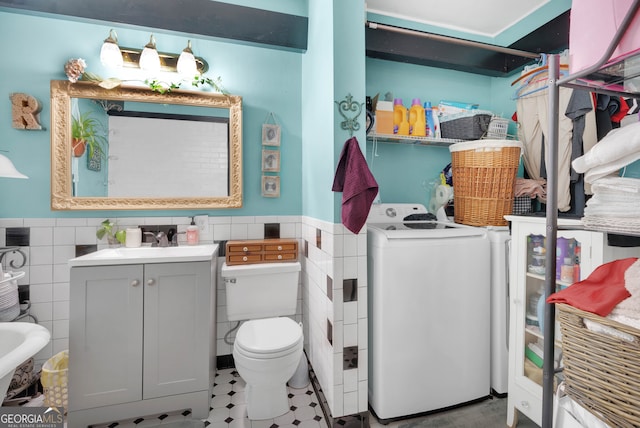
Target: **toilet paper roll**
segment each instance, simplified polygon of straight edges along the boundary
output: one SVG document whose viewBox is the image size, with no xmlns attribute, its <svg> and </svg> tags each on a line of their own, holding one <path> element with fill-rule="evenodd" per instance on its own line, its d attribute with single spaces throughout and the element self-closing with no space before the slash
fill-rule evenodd
<svg viewBox="0 0 640 428">
<path fill-rule="evenodd" d="M 439 209 L 440 208 L 442 207 L 442 204 L 437 203 L 435 199 L 435 197 L 434 197 L 430 199 L 428 206 L 428 211 L 433 214 L 435 215 Z"/>
<path fill-rule="evenodd" d="M 434 198 L 436 202 L 442 206 L 448 203 L 450 199 L 451 195 L 450 186 L 446 185 L 438 185 L 435 190 L 434 194 Z"/>
</svg>

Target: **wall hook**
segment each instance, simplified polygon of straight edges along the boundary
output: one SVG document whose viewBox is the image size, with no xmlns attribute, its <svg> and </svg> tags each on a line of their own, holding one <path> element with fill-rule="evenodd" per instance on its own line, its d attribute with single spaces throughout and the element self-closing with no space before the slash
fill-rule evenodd
<svg viewBox="0 0 640 428">
<path fill-rule="evenodd" d="M 360 129 L 360 125 L 357 120 L 362 110 L 364 103 L 358 103 L 354 101 L 352 95 L 349 93 L 344 100 L 340 101 L 341 102 L 335 101 L 338 106 L 338 110 L 340 114 L 345 120 L 340 123 L 341 129 L 349 131 L 350 136 L 353 136 L 353 131 L 356 131 Z M 344 112 L 355 112 L 355 115 L 352 117 L 347 116 Z"/>
</svg>

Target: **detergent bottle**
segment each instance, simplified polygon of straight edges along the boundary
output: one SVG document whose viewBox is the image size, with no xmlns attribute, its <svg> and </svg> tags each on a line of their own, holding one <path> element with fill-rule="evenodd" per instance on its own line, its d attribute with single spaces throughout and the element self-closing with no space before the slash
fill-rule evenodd
<svg viewBox="0 0 640 428">
<path fill-rule="evenodd" d="M 434 137 L 435 135 L 435 128 L 433 111 L 432 107 L 431 102 L 426 102 L 425 101 L 424 106 L 426 121 L 426 126 L 428 130 L 427 129 L 426 135 L 430 137 Z"/>
<path fill-rule="evenodd" d="M 402 103 L 402 99 L 396 98 L 394 101 L 394 133 L 400 135 L 409 135 L 409 126 L 407 110 Z"/>
<path fill-rule="evenodd" d="M 421 104 L 420 99 L 414 98 L 412 102 L 412 105 L 409 110 L 409 117 L 410 131 L 411 135 L 418 136 L 426 136 L 425 113 L 424 109 Z"/>
</svg>

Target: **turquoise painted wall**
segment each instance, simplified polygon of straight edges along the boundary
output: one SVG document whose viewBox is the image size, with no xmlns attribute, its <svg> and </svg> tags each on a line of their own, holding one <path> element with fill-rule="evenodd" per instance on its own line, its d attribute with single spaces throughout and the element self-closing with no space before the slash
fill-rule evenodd
<svg viewBox="0 0 640 428">
<path fill-rule="evenodd" d="M 0 39 L 5 41 L 2 51 L 9 60 L 0 62 L 0 140 L 0 150 L 14 161 L 18 169 L 31 178 L 26 180 L 0 178 L 0 217 L 78 217 L 85 216 L 106 217 L 110 212 L 79 211 L 69 212 L 50 210 L 50 123 L 49 81 L 66 79 L 63 68 L 67 59 L 80 57 L 86 60 L 89 71 L 106 77 L 118 74 L 102 67 L 99 61 L 99 50 L 111 26 L 48 18 L 0 11 Z M 244 205 L 241 209 L 204 211 L 210 215 L 299 215 L 302 210 L 302 169 L 300 163 L 302 154 L 301 99 L 302 54 L 267 48 L 255 47 L 190 37 L 196 55 L 204 57 L 210 64 L 209 77 L 222 77 L 222 84 L 228 92 L 243 96 L 243 179 Z M 260 189 L 261 169 L 261 127 L 271 111 L 282 128 L 281 165 L 281 198 L 262 198 Z M 37 98 L 42 106 L 40 121 L 45 130 L 39 131 L 18 130 L 11 127 L 11 109 L 9 93 L 24 92 Z M 187 36 L 178 36 L 151 29 L 115 27 L 121 46 L 141 47 L 148 42 L 151 31 L 155 33 L 159 51 L 179 52 L 186 46 Z M 188 210 L 153 212 L 160 216 L 196 214 Z M 123 215 L 149 215 L 149 212 L 129 212 L 117 212 Z"/>
<path fill-rule="evenodd" d="M 332 173 L 334 168 L 334 106 L 333 102 L 334 86 L 333 27 L 333 3 L 325 0 L 309 0 L 308 50 L 303 56 L 303 65 L 302 104 L 303 116 L 302 120 L 303 138 L 302 168 L 304 172 L 302 176 L 303 200 L 302 214 L 327 221 L 333 221 L 334 196 L 330 190 Z"/>
</svg>

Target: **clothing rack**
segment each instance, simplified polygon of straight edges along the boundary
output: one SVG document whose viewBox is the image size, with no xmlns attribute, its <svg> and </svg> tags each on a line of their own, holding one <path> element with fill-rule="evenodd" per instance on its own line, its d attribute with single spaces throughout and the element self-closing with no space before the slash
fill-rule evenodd
<svg viewBox="0 0 640 428">
<path fill-rule="evenodd" d="M 559 90 L 561 86 L 585 89 L 595 92 L 611 93 L 605 90 L 600 91 L 597 87 L 588 87 L 578 84 L 577 80 L 585 77 L 600 69 L 609 60 L 636 14 L 640 8 L 640 0 L 634 0 L 630 8 L 606 51 L 597 63 L 586 69 L 559 79 L 559 55 L 555 54 L 548 57 L 549 71 L 549 113 L 550 117 L 548 134 L 550 143 L 548 176 L 547 180 L 546 233 L 548 242 L 555 243 L 557 238 L 557 179 L 558 157 L 558 110 Z M 555 306 L 551 303 L 545 303 L 544 324 L 543 396 L 542 405 L 542 428 L 553 428 L 553 420 L 554 374 Z M 549 296 L 555 292 L 556 252 L 556 245 L 548 245 L 546 256 L 545 295 Z M 640 98 L 640 93 L 636 93 L 632 96 Z"/>
</svg>

